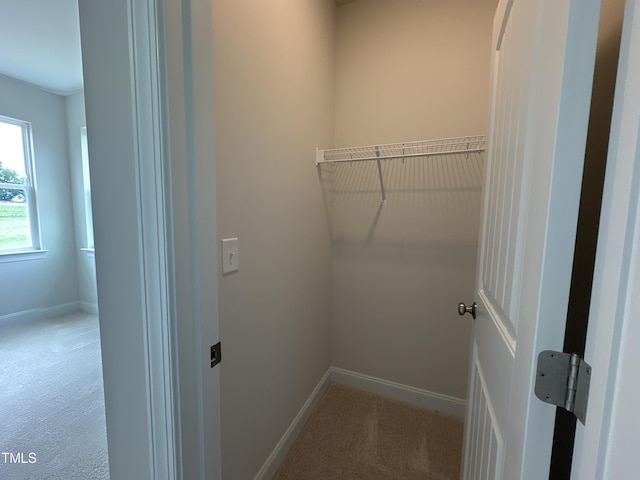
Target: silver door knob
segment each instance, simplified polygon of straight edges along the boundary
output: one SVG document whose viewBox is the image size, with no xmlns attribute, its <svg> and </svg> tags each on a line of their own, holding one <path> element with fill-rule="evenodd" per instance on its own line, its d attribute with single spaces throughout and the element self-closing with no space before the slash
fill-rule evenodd
<svg viewBox="0 0 640 480">
<path fill-rule="evenodd" d="M 458 305 L 458 311 L 459 315 L 463 316 L 466 312 L 467 313 L 471 314 L 474 319 L 476 318 L 476 314 L 477 302 L 476 304 L 475 300 L 471 306 L 467 306 L 462 302 L 461 301 Z"/>
</svg>

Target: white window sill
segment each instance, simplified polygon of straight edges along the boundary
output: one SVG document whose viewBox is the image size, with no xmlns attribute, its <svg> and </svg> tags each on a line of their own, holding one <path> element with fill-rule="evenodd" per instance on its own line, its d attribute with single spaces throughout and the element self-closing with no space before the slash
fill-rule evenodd
<svg viewBox="0 0 640 480">
<path fill-rule="evenodd" d="M 17 262 L 35 260 L 39 260 L 44 258 L 48 250 L 32 250 L 30 251 L 8 252 L 0 252 L 0 263 Z"/>
<path fill-rule="evenodd" d="M 91 258 L 95 258 L 95 249 L 93 248 L 81 248 L 80 250 L 84 252 L 85 252 L 86 255 Z"/>
</svg>

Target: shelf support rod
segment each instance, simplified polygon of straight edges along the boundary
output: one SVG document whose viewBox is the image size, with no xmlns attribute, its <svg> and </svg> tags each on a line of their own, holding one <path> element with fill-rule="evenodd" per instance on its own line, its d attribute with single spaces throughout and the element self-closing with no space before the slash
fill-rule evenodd
<svg viewBox="0 0 640 480">
<path fill-rule="evenodd" d="M 381 203 L 383 206 L 387 204 L 386 196 L 383 179 L 381 164 L 379 147 L 377 145 L 375 148 L 377 159 L 377 165 L 382 197 L 382 201 Z"/>
</svg>

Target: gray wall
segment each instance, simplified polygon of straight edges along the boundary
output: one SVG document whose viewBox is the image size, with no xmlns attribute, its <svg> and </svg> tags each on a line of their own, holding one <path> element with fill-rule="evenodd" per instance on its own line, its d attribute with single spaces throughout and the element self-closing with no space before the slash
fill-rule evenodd
<svg viewBox="0 0 640 480">
<path fill-rule="evenodd" d="M 0 290 L 2 297 L 0 304 L 0 317 L 41 308 L 50 308 L 76 302 L 78 297 L 78 287 L 73 219 L 64 98 L 7 77 L 0 76 L 0 115 L 31 122 L 32 128 L 42 244 L 43 249 L 49 250 L 43 259 L 5 263 L 0 264 Z"/>
<path fill-rule="evenodd" d="M 325 0 L 289 1 L 213 0 L 213 39 L 218 232 L 221 238 L 239 237 L 240 271 L 220 278 L 220 332 L 224 359 L 221 365 L 223 478 L 236 479 L 253 478 L 330 365 L 331 271 L 330 241 L 324 218 L 324 206 L 314 163 L 316 146 L 333 144 L 334 90 L 334 4 Z"/>
<path fill-rule="evenodd" d="M 85 222 L 85 210 L 80 131 L 81 127 L 86 126 L 84 98 L 84 92 L 80 91 L 65 97 L 68 142 L 69 148 L 69 157 L 74 217 L 74 227 L 77 264 L 78 288 L 78 295 L 84 309 L 97 313 L 97 297 L 95 263 L 95 258 L 93 253 L 80 250 L 87 247 L 87 238 Z"/>
<path fill-rule="evenodd" d="M 473 301 L 483 161 L 473 154 L 468 160 L 465 156 L 390 162 L 383 165 L 389 203 L 382 208 L 375 164 L 344 165 L 323 171 L 333 233 L 333 366 L 458 398 L 465 398 L 471 327 L 471 318 L 457 316 L 457 303 Z M 486 133 L 488 120 L 490 42 L 495 0 L 418 1 L 414 0 L 372 0 L 347 3 L 337 9 L 337 56 L 335 138 L 337 147 L 432 139 Z"/>
</svg>

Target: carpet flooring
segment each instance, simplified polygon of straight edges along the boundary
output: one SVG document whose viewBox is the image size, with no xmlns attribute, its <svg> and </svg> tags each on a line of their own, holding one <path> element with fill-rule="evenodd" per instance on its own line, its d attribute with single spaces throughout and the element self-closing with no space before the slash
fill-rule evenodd
<svg viewBox="0 0 640 480">
<path fill-rule="evenodd" d="M 96 316 L 78 312 L 66 316 L 19 325 L 0 327 L 0 479 L 23 480 L 76 480 L 104 480 L 109 478 L 102 376 L 98 323 Z"/>
<path fill-rule="evenodd" d="M 347 387 L 333 384 L 326 391 L 275 476 L 275 480 L 459 480 L 462 450 L 463 421 L 459 418 L 415 407 Z"/>
</svg>

